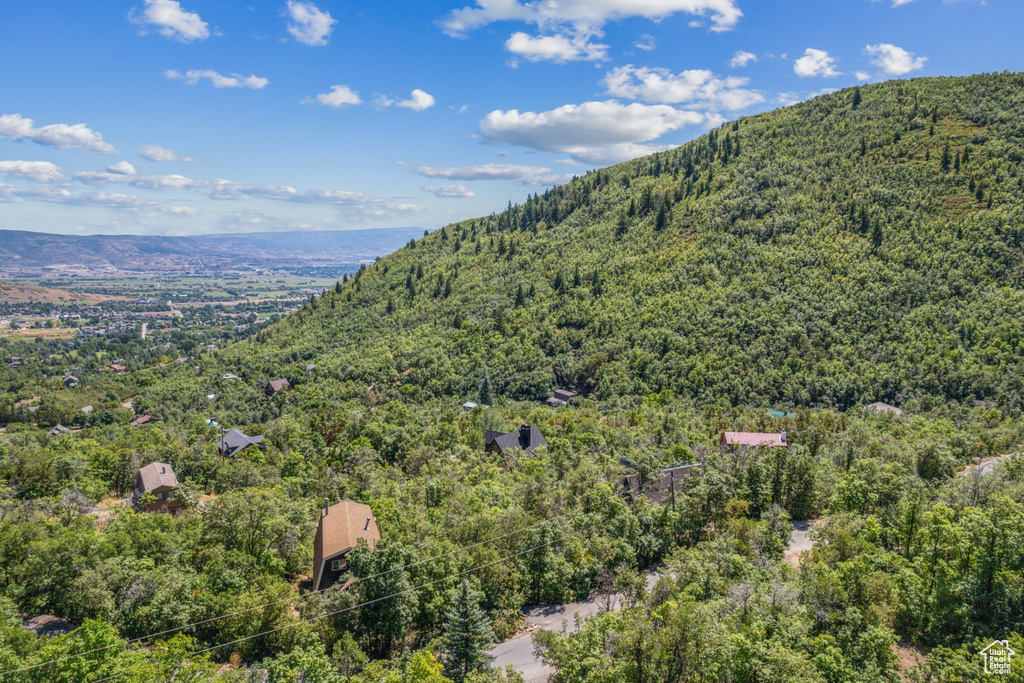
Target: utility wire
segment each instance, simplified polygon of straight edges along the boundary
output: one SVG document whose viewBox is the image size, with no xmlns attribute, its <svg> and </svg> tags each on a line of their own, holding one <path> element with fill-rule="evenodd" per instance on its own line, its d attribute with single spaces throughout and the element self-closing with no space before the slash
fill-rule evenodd
<svg viewBox="0 0 1024 683">
<path fill-rule="evenodd" d="M 321 593 L 328 589 L 318 589 L 302 595 L 292 596 L 276 601 L 259 605 L 235 612 L 217 616 L 158 632 L 144 635 L 125 641 L 125 644 L 131 644 L 214 622 L 231 617 L 237 616 L 268 607 L 300 600 L 304 600 L 314 594 Z M 446 557 L 538 528 L 551 520 L 543 520 L 533 525 L 474 543 L 454 550 L 364 577 L 358 577 L 351 582 L 350 586 L 365 581 Z M 0 672 L 0 677 L 31 670 L 52 664 L 107 650 L 119 646 L 116 644 L 109 645 L 50 660 L 25 667 Z M 579 512 L 587 512 L 592 507 L 604 500 L 595 500 L 582 507 Z M 660 479 L 646 482 L 637 488 L 635 494 L 648 485 L 658 483 Z"/>
<path fill-rule="evenodd" d="M 282 631 L 331 616 L 351 611 L 361 607 L 373 604 L 416 591 L 498 564 L 511 560 L 544 547 L 551 545 L 561 539 L 553 539 L 514 554 L 423 584 L 357 604 L 302 620 L 290 623 L 283 626 L 246 636 L 194 651 L 185 656 L 181 662 L 211 651 Z M 598 527 L 602 523 L 596 523 L 584 529 L 568 533 L 581 534 Z M 123 674 L 115 674 L 91 683 L 100 683 L 122 676 Z"/>
</svg>

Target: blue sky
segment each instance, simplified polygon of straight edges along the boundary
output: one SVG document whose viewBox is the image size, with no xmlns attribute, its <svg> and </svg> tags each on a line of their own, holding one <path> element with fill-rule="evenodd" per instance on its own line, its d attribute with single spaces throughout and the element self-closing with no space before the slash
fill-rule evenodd
<svg viewBox="0 0 1024 683">
<path fill-rule="evenodd" d="M 0 194 L 0 228 L 83 234 L 108 233 L 184 234 L 295 229 L 341 229 L 415 225 L 429 228 L 494 211 L 582 172 L 685 142 L 726 120 L 792 103 L 826 91 L 886 79 L 1024 69 L 1024 3 L 1016 0 L 488 0 L 353 3 L 334 0 L 278 0 L 248 4 L 216 0 L 36 0 L 0 3 Z"/>
</svg>

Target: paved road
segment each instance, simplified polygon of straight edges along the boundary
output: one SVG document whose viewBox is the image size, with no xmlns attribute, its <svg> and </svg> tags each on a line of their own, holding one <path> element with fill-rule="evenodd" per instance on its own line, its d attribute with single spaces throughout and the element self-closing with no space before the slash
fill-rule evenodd
<svg viewBox="0 0 1024 683">
<path fill-rule="evenodd" d="M 785 561 L 795 567 L 798 567 L 801 554 L 810 551 L 813 546 L 813 542 L 808 534 L 812 522 L 805 520 L 793 522 L 793 530 L 789 541 L 788 548 L 784 556 Z"/>
<path fill-rule="evenodd" d="M 491 666 L 503 669 L 510 664 L 522 674 L 526 683 L 545 683 L 555 670 L 534 656 L 532 633 L 537 630 L 563 630 L 563 626 L 568 630 L 574 630 L 574 614 L 586 618 L 597 614 L 602 608 L 601 601 L 593 598 L 586 601 L 559 605 L 526 606 L 523 611 L 528 631 L 524 633 L 495 645 L 488 652 L 494 659 Z M 797 567 L 801 553 L 811 550 L 813 543 L 808 534 L 811 525 L 810 521 L 795 521 L 784 560 Z M 656 584 L 660 576 L 657 570 L 646 570 L 648 590 Z M 618 609 L 619 603 L 617 598 L 613 604 L 613 609 Z"/>
<path fill-rule="evenodd" d="M 1001 462 L 1014 456 L 1016 454 L 1006 454 L 988 459 L 982 461 L 980 465 L 968 465 L 965 469 L 960 471 L 960 476 L 965 476 L 972 472 L 975 468 L 979 469 L 981 475 L 986 476 L 992 474 L 996 465 Z"/>
<path fill-rule="evenodd" d="M 522 674 L 527 683 L 544 683 L 556 671 L 534 656 L 532 638 L 533 631 L 540 630 L 562 631 L 564 622 L 568 631 L 574 631 L 574 615 L 578 614 L 582 619 L 595 615 L 603 608 L 601 600 L 593 598 L 586 601 L 559 605 L 548 605 L 528 606 L 522 609 L 528 631 L 493 646 L 489 652 L 494 659 L 491 666 L 503 669 L 510 664 Z M 661 575 L 655 570 L 649 570 L 645 572 L 649 589 L 656 584 Z M 612 606 L 614 610 L 620 606 L 617 597 Z"/>
</svg>

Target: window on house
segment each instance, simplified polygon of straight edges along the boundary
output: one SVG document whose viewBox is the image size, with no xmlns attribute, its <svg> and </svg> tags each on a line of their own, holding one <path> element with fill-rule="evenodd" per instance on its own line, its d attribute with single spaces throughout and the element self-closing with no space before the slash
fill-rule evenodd
<svg viewBox="0 0 1024 683">
<path fill-rule="evenodd" d="M 331 570 L 336 572 L 341 571 L 345 569 L 346 563 L 344 559 L 336 559 L 331 561 Z"/>
</svg>

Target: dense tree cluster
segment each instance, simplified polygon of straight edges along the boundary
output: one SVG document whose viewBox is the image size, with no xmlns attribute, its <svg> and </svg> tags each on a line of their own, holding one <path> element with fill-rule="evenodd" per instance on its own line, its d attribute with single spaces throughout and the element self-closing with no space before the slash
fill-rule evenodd
<svg viewBox="0 0 1024 683">
<path fill-rule="evenodd" d="M 313 683 L 516 681 L 517 674 L 489 669 L 484 646 L 517 632 L 522 606 L 620 594 L 621 609 L 602 612 L 572 633 L 538 633 L 535 644 L 563 681 L 733 681 L 896 682 L 902 674 L 897 645 L 929 653 L 912 675 L 922 680 L 981 680 L 975 653 L 997 637 L 1024 653 L 1024 465 L 1015 457 L 983 470 L 978 460 L 1019 450 L 1023 440 L 1021 358 L 1024 134 L 1021 75 L 890 82 L 841 92 L 725 126 L 681 148 L 594 172 L 497 214 L 445 227 L 360 270 L 257 335 L 187 364 L 96 377 L 87 389 L 112 416 L 79 432 L 50 436 L 40 427 L 75 395 L 56 382 L 13 368 L 0 409 L 17 412 L 0 442 L 0 671 L 18 670 L 25 681 L 164 680 Z M 357 546 L 348 555 L 349 580 L 320 593 L 311 591 L 312 540 L 324 498 L 369 503 L 383 538 L 375 547 Z M 140 513 L 113 500 L 130 494 L 138 468 L 152 461 L 173 465 L 186 507 L 178 516 Z M 486 453 L 485 433 L 535 422 L 549 444 L 532 452 Z M 721 431 L 782 431 L 791 447 L 732 451 L 719 445 Z M 663 467 L 694 463 L 667 497 L 629 493 L 622 479 L 631 472 L 647 487 Z M 20 615 L 51 614 L 81 626 L 74 634 L 40 639 L 21 628 Z M 801 564 L 784 561 L 793 520 L 811 519 L 816 546 Z M 217 436 L 230 427 L 266 439 L 228 460 L 217 455 Z M 580 392 L 565 408 L 542 404 L 556 386 Z M 130 428 L 120 401 L 160 420 Z M 863 410 L 874 399 L 899 403 L 902 416 Z M 283 376 L 295 389 L 266 396 L 265 382 Z M 661 579 L 648 590 L 639 571 L 661 565 Z M 38 394 L 37 418 L 13 399 Z"/>
</svg>

